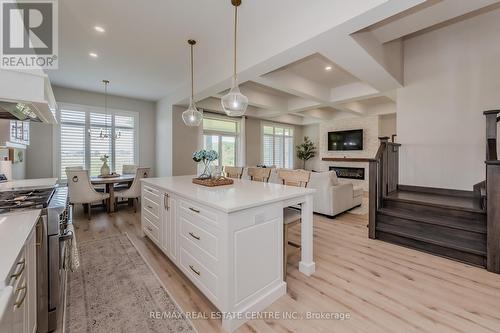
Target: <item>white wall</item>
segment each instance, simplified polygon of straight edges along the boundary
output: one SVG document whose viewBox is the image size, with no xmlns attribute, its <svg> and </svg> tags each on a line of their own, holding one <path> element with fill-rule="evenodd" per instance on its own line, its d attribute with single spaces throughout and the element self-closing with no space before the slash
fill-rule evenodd
<svg viewBox="0 0 500 333">
<path fill-rule="evenodd" d="M 306 162 L 306 170 L 313 170 L 317 171 L 321 169 L 321 161 L 319 148 L 320 136 L 320 124 L 312 124 L 310 125 L 303 126 L 303 137 L 307 136 L 314 144 L 316 148 L 316 153 L 315 157 Z"/>
<path fill-rule="evenodd" d="M 156 156 L 155 152 L 156 114 L 156 102 L 146 101 L 118 96 L 108 95 L 108 107 L 112 109 L 135 111 L 139 113 L 139 165 L 148 166 L 152 168 L 155 175 Z M 27 150 L 26 157 L 27 166 L 26 169 L 26 178 L 53 177 L 53 158 L 52 125 L 42 124 L 32 124 L 31 129 L 30 145 Z M 52 86 L 57 103 L 62 103 L 77 104 L 89 106 L 103 107 L 104 99 L 104 94 L 62 87 Z"/>
<path fill-rule="evenodd" d="M 156 164 L 157 176 L 171 176 L 173 168 L 172 157 L 173 159 L 173 143 L 172 132 L 173 124 L 172 115 L 173 111 L 171 102 L 167 99 L 163 99 L 157 102 L 156 109 Z"/>
<path fill-rule="evenodd" d="M 400 184 L 471 190 L 474 184 L 485 179 L 485 121 L 482 111 L 500 106 L 500 9 L 495 10 L 406 40 L 404 44 L 404 65 L 405 87 L 398 90 L 397 101 L 397 114 L 398 142 L 402 144 L 400 160 Z"/>
</svg>

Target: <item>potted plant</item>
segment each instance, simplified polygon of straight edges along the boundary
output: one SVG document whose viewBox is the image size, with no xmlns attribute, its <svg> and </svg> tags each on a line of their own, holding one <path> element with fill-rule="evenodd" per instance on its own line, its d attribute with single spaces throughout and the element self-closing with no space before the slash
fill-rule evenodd
<svg viewBox="0 0 500 333">
<path fill-rule="evenodd" d="M 212 177 L 211 172 L 211 163 L 216 160 L 218 159 L 218 154 L 216 151 L 212 150 L 200 150 L 193 153 L 193 160 L 198 163 L 202 162 L 204 165 L 204 170 L 200 176 L 197 178 L 202 179 L 208 179 Z"/>
<path fill-rule="evenodd" d="M 303 169 L 306 169 L 306 161 L 316 156 L 316 148 L 314 144 L 309 138 L 309 137 L 305 136 L 304 138 L 304 142 L 301 144 L 296 146 L 297 153 L 297 157 L 301 160 L 303 161 Z"/>
</svg>

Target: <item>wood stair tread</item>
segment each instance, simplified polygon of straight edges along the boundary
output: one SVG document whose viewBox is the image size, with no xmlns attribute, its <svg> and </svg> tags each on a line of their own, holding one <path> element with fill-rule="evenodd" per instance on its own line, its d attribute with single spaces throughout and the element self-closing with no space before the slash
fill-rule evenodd
<svg viewBox="0 0 500 333">
<path fill-rule="evenodd" d="M 424 236 L 410 228 L 406 231 L 399 226 L 394 226 L 387 224 L 378 224 L 375 230 L 388 233 L 402 237 L 408 238 L 432 244 L 474 254 L 484 256 L 486 256 L 486 244 L 480 243 L 482 242 L 477 242 L 474 247 L 466 246 L 461 242 L 454 239 L 445 238 L 438 235 L 428 235 Z"/>
<path fill-rule="evenodd" d="M 482 223 L 478 222 L 471 222 L 461 218 L 451 217 L 431 216 L 434 214 L 422 214 L 416 215 L 402 209 L 392 208 L 382 208 L 377 211 L 378 214 L 382 214 L 400 218 L 439 226 L 468 231 L 479 233 L 486 234 L 486 220 Z"/>
<path fill-rule="evenodd" d="M 383 200 L 397 201 L 422 205 L 426 205 L 436 207 L 465 211 L 482 214 L 486 214 L 486 212 L 482 209 L 479 201 L 477 198 L 456 196 L 431 193 L 427 193 L 403 190 L 398 190 L 386 196 Z"/>
</svg>

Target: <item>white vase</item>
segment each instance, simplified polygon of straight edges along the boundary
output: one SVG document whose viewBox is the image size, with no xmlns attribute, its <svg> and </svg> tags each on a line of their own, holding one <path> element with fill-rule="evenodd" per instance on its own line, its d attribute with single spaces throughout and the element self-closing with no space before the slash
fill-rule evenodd
<svg viewBox="0 0 500 333">
<path fill-rule="evenodd" d="M 105 161 L 101 167 L 101 174 L 102 176 L 106 176 L 110 174 L 110 169 L 106 161 Z"/>
</svg>

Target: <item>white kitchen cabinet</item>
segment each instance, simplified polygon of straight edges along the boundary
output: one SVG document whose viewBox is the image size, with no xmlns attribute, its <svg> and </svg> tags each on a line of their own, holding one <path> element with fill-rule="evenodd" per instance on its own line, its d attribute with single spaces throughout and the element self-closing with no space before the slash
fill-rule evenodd
<svg viewBox="0 0 500 333">
<path fill-rule="evenodd" d="M 177 230 L 176 217 L 175 211 L 176 212 L 177 201 L 175 196 L 167 192 L 163 192 L 163 207 L 161 217 L 161 226 L 160 228 L 162 233 L 161 242 L 162 242 L 161 247 L 167 255 L 173 262 L 177 262 L 177 238 L 176 234 Z"/>
<path fill-rule="evenodd" d="M 26 276 L 27 294 L 25 303 L 25 333 L 32 333 L 36 332 L 37 316 L 37 288 L 36 255 L 36 241 L 38 225 L 37 225 L 30 235 L 26 243 Z"/>
<path fill-rule="evenodd" d="M 25 333 L 32 333 L 36 332 L 37 313 L 36 254 L 36 227 L 31 232 L 16 261 L 9 274 L 8 286 L 3 290 L 1 297 L 4 308 L 0 320 L 0 332 Z"/>
</svg>

